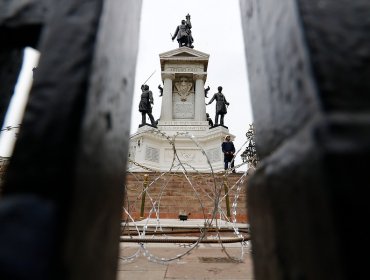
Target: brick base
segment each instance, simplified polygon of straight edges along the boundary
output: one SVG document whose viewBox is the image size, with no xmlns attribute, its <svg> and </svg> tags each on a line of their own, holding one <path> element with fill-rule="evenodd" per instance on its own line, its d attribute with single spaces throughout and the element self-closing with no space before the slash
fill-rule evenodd
<svg viewBox="0 0 370 280">
<path fill-rule="evenodd" d="M 241 173 L 231 174 L 225 177 L 223 174 L 216 174 L 213 178 L 210 173 L 194 174 L 188 174 L 187 177 L 181 173 L 173 173 L 162 175 L 160 173 L 128 173 L 126 177 L 126 183 L 125 187 L 126 195 L 124 206 L 134 220 L 138 220 L 149 217 L 149 213 L 153 208 L 153 204 L 159 209 L 158 213 L 162 219 L 171 218 L 178 218 L 180 213 L 186 213 L 189 219 L 207 219 L 211 218 L 215 208 L 215 198 L 219 197 L 221 208 L 223 212 L 221 219 L 226 220 L 227 212 L 225 190 L 225 185 L 229 188 L 229 194 L 230 220 L 236 217 L 236 222 L 244 223 L 248 222 L 246 202 L 246 186 L 248 178 Z M 144 211 L 143 215 L 140 215 L 143 198 L 143 190 L 145 183 L 147 186 L 147 191 L 145 196 Z M 236 202 L 236 216 L 233 215 L 233 206 Z M 124 211 L 122 218 L 125 220 L 129 217 Z M 156 218 L 155 211 L 152 211 L 150 218 Z M 221 218 L 219 213 L 214 217 Z M 147 179 L 144 178 L 147 174 Z"/>
</svg>

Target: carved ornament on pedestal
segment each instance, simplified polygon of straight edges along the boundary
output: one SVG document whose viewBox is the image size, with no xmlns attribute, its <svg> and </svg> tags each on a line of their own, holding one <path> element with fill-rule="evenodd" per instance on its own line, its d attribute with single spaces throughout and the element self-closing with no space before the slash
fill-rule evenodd
<svg viewBox="0 0 370 280">
<path fill-rule="evenodd" d="M 192 92 L 190 91 L 193 85 L 193 83 L 189 81 L 188 80 L 186 77 L 181 77 L 179 82 L 176 82 L 175 84 L 176 90 L 177 90 L 182 102 L 188 101 L 187 100 L 187 96 Z"/>
<path fill-rule="evenodd" d="M 206 79 L 206 74 L 193 74 L 193 80 L 201 80 L 205 81 Z"/>
</svg>

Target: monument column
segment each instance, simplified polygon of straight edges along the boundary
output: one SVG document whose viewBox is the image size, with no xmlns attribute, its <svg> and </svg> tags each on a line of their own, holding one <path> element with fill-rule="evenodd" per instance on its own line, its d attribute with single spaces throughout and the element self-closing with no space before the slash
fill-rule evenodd
<svg viewBox="0 0 370 280">
<path fill-rule="evenodd" d="M 162 73 L 162 77 L 164 85 L 163 92 L 161 108 L 161 113 L 160 120 L 163 121 L 171 121 L 173 117 L 172 116 L 172 82 L 175 78 L 175 74 L 172 74 Z"/>
<path fill-rule="evenodd" d="M 206 119 L 206 108 L 205 101 L 204 86 L 204 82 L 206 75 L 204 74 L 194 74 L 193 77 L 195 80 L 195 114 L 194 119 L 197 121 L 205 121 Z"/>
</svg>

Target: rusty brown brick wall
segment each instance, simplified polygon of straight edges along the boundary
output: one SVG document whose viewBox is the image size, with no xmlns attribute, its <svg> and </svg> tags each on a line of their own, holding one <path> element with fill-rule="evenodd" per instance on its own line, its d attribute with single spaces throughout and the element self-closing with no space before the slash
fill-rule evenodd
<svg viewBox="0 0 370 280">
<path fill-rule="evenodd" d="M 162 176 L 158 173 L 131 173 L 127 174 L 125 187 L 127 194 L 124 206 L 130 211 L 130 215 L 135 219 L 140 219 L 140 214 L 142 199 L 142 193 L 144 185 L 144 175 L 148 174 L 148 184 L 143 217 L 147 218 L 155 200 L 159 203 L 159 208 L 160 218 L 178 218 L 180 211 L 185 211 L 190 219 L 211 218 L 215 203 L 213 199 L 216 192 L 220 192 L 221 206 L 226 216 L 226 203 L 224 187 L 223 183 L 225 178 L 221 175 L 216 175 L 214 180 L 210 173 L 204 174 L 188 175 L 189 180 L 181 173 L 169 174 Z M 231 218 L 233 217 L 232 212 L 232 205 L 237 195 L 237 205 L 236 222 L 247 222 L 246 193 L 247 176 L 242 182 L 236 183 L 241 180 L 242 174 L 233 174 L 226 177 L 225 181 L 229 189 L 229 195 Z M 150 217 L 155 218 L 155 212 Z M 124 219 L 128 216 L 123 214 Z"/>
</svg>

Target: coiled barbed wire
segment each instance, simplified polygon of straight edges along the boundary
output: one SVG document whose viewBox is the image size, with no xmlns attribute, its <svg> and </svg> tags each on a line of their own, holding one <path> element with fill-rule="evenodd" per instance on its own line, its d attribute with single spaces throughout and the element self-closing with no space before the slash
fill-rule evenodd
<svg viewBox="0 0 370 280">
<path fill-rule="evenodd" d="M 21 128 L 21 124 L 19 124 L 15 126 L 7 126 L 1 129 L 0 132 L 6 131 L 10 131 L 14 129 L 18 129 Z"/>
<path fill-rule="evenodd" d="M 228 258 L 235 262 L 242 262 L 245 254 L 245 249 L 250 250 L 251 247 L 249 237 L 242 234 L 238 227 L 237 222 L 238 200 L 243 187 L 246 181 L 247 172 L 243 172 L 241 176 L 234 185 L 229 187 L 227 193 L 222 195 L 222 191 L 224 182 L 221 178 L 227 178 L 231 173 L 232 169 L 215 173 L 206 152 L 197 140 L 196 137 L 188 132 L 179 132 L 171 137 L 157 129 L 152 129 L 147 132 L 161 136 L 165 140 L 172 146 L 173 154 L 171 165 L 168 171 L 163 171 L 150 167 L 144 165 L 129 159 L 129 163 L 137 166 L 150 173 L 152 177 L 151 182 L 148 182 L 147 186 L 140 191 L 140 187 L 134 188 L 140 193 L 135 197 L 139 198 L 146 194 L 150 202 L 151 208 L 148 214 L 143 218 L 145 222 L 140 231 L 138 224 L 131 215 L 129 209 L 124 208 L 124 212 L 128 219 L 123 223 L 123 227 L 127 227 L 129 223 L 133 224 L 137 233 L 137 237 L 123 238 L 121 242 L 126 242 L 130 241 L 138 243 L 139 249 L 135 253 L 128 256 L 120 256 L 120 259 L 125 262 L 131 262 L 142 254 L 147 257 L 149 261 L 163 264 L 175 260 L 179 259 L 188 254 L 202 243 L 207 242 L 215 242 L 222 247 L 222 251 L 226 254 Z M 151 188 L 162 179 L 166 177 L 166 174 L 169 178 L 180 177 L 185 178 L 185 180 L 191 188 L 203 214 L 204 218 L 204 225 L 198 227 L 199 236 L 190 241 L 177 238 L 175 239 L 168 236 L 169 232 L 163 230 L 161 223 L 161 214 L 160 210 L 161 200 L 170 181 L 170 179 L 160 186 L 159 193 L 157 198 L 152 197 L 151 192 Z M 200 172 L 188 163 L 183 163 L 177 153 L 176 142 L 178 137 L 186 137 L 190 139 L 206 159 L 210 171 L 209 176 L 213 185 L 213 192 L 209 193 L 199 186 L 196 181 L 205 179 L 205 174 Z M 175 243 L 179 247 L 186 249 L 185 251 L 173 257 L 162 258 L 152 253 L 146 244 L 154 242 L 169 243 Z M 234 240 L 240 243 L 240 255 L 237 257 L 232 256 L 224 245 L 226 240 Z M 234 197 L 232 205 L 232 214 L 230 218 L 225 213 L 221 206 L 227 196 L 234 192 Z M 234 239 L 226 239 L 222 237 L 222 228 L 221 221 L 223 221 L 233 229 Z M 210 218 L 207 217 L 202 197 L 205 197 L 213 203 L 213 207 Z M 155 216 L 154 229 L 148 232 L 150 217 Z M 235 154 L 233 160 L 237 156 L 248 141 L 246 141 Z M 239 168 L 247 163 L 243 163 L 234 167 L 234 169 Z M 215 232 L 214 236 L 207 236 L 210 231 Z M 133 175 L 138 181 L 141 179 Z M 128 170 L 129 174 L 135 174 Z M 163 236 L 158 239 L 158 235 Z"/>
</svg>

